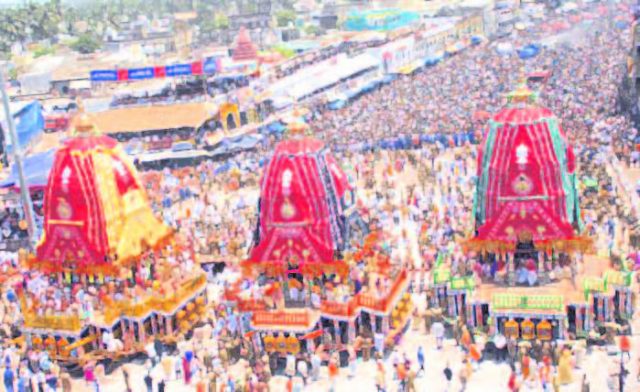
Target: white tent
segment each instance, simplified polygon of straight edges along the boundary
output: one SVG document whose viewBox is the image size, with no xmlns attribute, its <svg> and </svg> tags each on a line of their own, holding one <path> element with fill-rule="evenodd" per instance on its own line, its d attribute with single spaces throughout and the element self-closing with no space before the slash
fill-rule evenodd
<svg viewBox="0 0 640 392">
<path fill-rule="evenodd" d="M 358 56 L 350 58 L 343 57 L 338 59 L 335 63 L 324 69 L 324 71 L 312 78 L 307 78 L 294 86 L 288 91 L 288 95 L 297 100 L 304 98 L 326 87 L 331 86 L 360 72 L 380 66 L 380 63 L 374 58 L 366 53 Z"/>
</svg>

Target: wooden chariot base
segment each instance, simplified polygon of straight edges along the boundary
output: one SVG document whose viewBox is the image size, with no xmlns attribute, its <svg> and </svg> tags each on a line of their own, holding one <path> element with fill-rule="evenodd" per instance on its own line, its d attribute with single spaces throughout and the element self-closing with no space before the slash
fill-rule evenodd
<svg viewBox="0 0 640 392">
<path fill-rule="evenodd" d="M 64 362 L 78 363 L 106 358 L 115 359 L 145 351 L 144 346 L 158 337 L 166 343 L 175 343 L 180 335 L 188 332 L 206 315 L 207 303 L 206 289 L 207 283 L 205 274 L 199 274 L 183 283 L 176 292 L 165 295 L 155 294 L 135 302 L 113 302 L 106 305 L 104 311 L 96 312 L 90 319 L 82 320 L 78 316 L 58 315 L 41 315 L 25 313 L 23 334 L 20 341 L 23 346 L 48 351 L 51 358 Z M 102 338 L 108 334 L 118 341 L 110 346 Z"/>
</svg>

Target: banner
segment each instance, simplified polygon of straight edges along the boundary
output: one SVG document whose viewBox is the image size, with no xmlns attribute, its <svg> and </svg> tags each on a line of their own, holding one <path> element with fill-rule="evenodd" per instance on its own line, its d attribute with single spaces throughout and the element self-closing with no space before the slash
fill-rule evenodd
<svg viewBox="0 0 640 392">
<path fill-rule="evenodd" d="M 208 74 L 212 74 L 217 72 L 218 67 L 218 63 L 216 58 L 211 57 L 206 59 L 205 59 L 203 63 L 203 69 L 204 73 Z"/>
<path fill-rule="evenodd" d="M 90 78 L 91 82 L 109 82 L 133 80 L 140 80 L 156 78 L 209 74 L 213 74 L 217 72 L 219 68 L 218 58 L 210 57 L 203 60 L 201 60 L 190 63 L 185 63 L 162 66 L 149 67 L 125 69 L 105 70 L 94 70 L 90 72 Z"/>
<path fill-rule="evenodd" d="M 192 71 L 192 69 L 191 64 L 178 64 L 174 65 L 166 66 L 166 75 L 169 76 L 178 76 L 191 75 Z"/>
<path fill-rule="evenodd" d="M 93 82 L 117 81 L 118 79 L 117 71 L 115 70 L 95 70 L 90 72 L 90 80 Z"/>
<path fill-rule="evenodd" d="M 137 68 L 129 69 L 128 72 L 128 79 L 131 80 L 138 80 L 149 79 L 154 78 L 154 68 L 152 67 L 146 67 L 144 68 Z"/>
</svg>

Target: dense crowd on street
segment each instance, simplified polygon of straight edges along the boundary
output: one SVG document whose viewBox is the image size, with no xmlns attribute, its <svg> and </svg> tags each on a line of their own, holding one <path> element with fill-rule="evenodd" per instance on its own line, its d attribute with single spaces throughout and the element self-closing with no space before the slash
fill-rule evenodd
<svg viewBox="0 0 640 392">
<path fill-rule="evenodd" d="M 597 247 L 620 262 L 633 253 L 638 254 L 637 222 L 618 196 L 620 190 L 603 166 L 612 153 L 630 162 L 633 148 L 640 136 L 624 114 L 616 112 L 617 85 L 625 72 L 624 55 L 629 45 L 627 38 L 604 20 L 595 22 L 588 31 L 580 30 L 581 39 L 545 49 L 539 56 L 524 63 L 515 56 L 500 56 L 485 46 L 471 47 L 437 65 L 396 80 L 336 111 L 312 107 L 309 123 L 314 134 L 336 150 L 337 159 L 357 185 L 359 211 L 368 226 L 393 228 L 400 244 L 390 251 L 395 262 L 403 262 L 408 269 L 428 274 L 437 261 L 449 265 L 454 275 L 469 275 L 479 279 L 492 279 L 497 272 L 480 263 L 476 255 L 464 253 L 458 242 L 471 234 L 476 149 L 470 143 L 454 149 L 450 144 L 415 144 L 413 149 L 358 151 L 360 143 L 400 136 L 475 132 L 480 139 L 485 122 L 473 116 L 480 111 L 495 113 L 505 105 L 505 94 L 515 87 L 524 67 L 529 72 L 543 68 L 553 75 L 542 88 L 540 103 L 550 108 L 559 118 L 579 161 L 581 176 L 595 179 L 597 186 L 582 186 L 582 208 L 586 231 L 597 239 Z M 273 146 L 271 141 L 258 150 L 240 154 L 223 162 L 205 162 L 198 165 L 141 173 L 154 210 L 192 246 L 200 262 L 230 262 L 222 276 L 212 277 L 210 301 L 213 305 L 208 321 L 194 333 L 192 339 L 179 341 L 175 350 L 167 352 L 160 346 L 149 347 L 144 381 L 153 390 L 172 390 L 167 385 L 180 382 L 195 385 L 198 391 L 268 391 L 271 377 L 282 372 L 271 357 L 259 355 L 239 332 L 237 316 L 220 306 L 219 294 L 229 276 L 237 272 L 231 263 L 245 258 L 252 243 L 256 224 L 261 167 Z M 487 331 L 508 353 L 514 371 L 505 382 L 513 392 L 520 383 L 546 387 L 576 381 L 570 375 L 574 357 L 583 355 L 580 348 L 540 346 L 531 351 L 514 349 L 513 342 L 502 341 L 497 331 Z M 22 391 L 54 388 L 58 381 L 64 391 L 70 390 L 69 376 L 44 354 L 32 352 L 22 359 L 8 344 L 1 356 L 5 389 Z M 316 380 L 325 365 L 333 386 L 339 370 L 339 359 L 312 354 L 286 359 L 287 390 L 301 390 L 308 381 Z M 415 382 L 425 361 L 418 351 L 416 362 L 393 352 L 392 356 L 394 379 L 405 391 L 415 391 Z M 18 314 L 15 294 L 4 291 L 0 305 L 1 334 L 5 342 L 16 333 L 11 328 Z M 80 294 L 48 292 L 43 277 L 31 278 L 32 299 L 54 306 Z M 473 378 L 475 361 L 466 355 L 458 376 L 463 385 Z M 387 390 L 385 375 L 393 370 L 378 357 L 376 383 L 381 391 Z M 461 327 L 456 332 L 456 342 L 466 354 L 471 351 L 470 332 Z M 86 385 L 99 386 L 101 372 L 88 366 L 84 374 Z M 8 209 L 1 227 L 7 239 L 17 220 Z M 425 320 L 424 331 L 442 337 L 437 319 L 433 325 Z M 128 391 L 131 371 L 124 367 L 122 371 Z M 0 260 L 0 266 L 17 264 L 11 257 Z M 447 364 L 443 378 L 451 379 L 451 370 Z M 91 298 L 101 293 L 81 293 Z"/>
</svg>

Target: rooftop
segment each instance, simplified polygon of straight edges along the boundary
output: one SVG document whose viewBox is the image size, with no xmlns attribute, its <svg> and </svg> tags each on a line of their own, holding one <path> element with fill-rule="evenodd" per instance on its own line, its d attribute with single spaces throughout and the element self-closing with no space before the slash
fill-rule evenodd
<svg viewBox="0 0 640 392">
<path fill-rule="evenodd" d="M 196 128 L 200 126 L 207 120 L 214 116 L 208 103 L 184 103 L 182 104 L 147 106 L 143 107 L 122 108 L 96 113 L 93 116 L 93 120 L 100 131 L 106 134 L 111 133 L 126 133 L 170 129 L 176 129 L 185 127 Z"/>
</svg>

